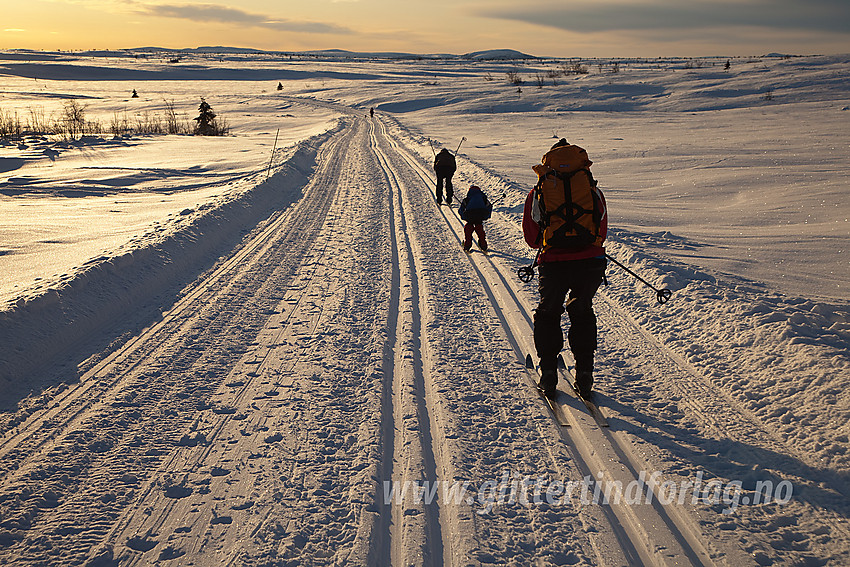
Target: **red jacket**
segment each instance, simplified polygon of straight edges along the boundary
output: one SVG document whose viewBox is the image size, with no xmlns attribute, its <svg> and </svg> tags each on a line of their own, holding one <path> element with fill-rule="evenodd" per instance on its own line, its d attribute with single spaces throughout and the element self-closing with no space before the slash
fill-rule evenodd
<svg viewBox="0 0 850 567">
<path fill-rule="evenodd" d="M 570 251 L 563 249 L 552 248 L 541 252 L 538 262 L 553 262 L 585 259 L 605 255 L 605 250 L 603 246 L 588 246 L 587 248 L 577 251 Z M 532 217 L 532 206 L 534 199 L 534 188 L 529 193 L 525 201 L 522 225 L 525 241 L 532 248 L 539 248 L 542 238 L 540 226 Z M 602 201 L 603 211 L 600 229 L 600 233 L 604 240 L 607 236 L 607 229 L 608 225 L 607 208 L 604 196 L 599 190 Z"/>
</svg>

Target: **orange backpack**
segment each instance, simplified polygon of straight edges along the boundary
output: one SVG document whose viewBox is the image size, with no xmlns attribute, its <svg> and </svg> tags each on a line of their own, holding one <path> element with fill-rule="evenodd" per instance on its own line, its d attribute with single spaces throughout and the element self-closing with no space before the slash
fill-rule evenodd
<svg viewBox="0 0 850 567">
<path fill-rule="evenodd" d="M 589 168 L 592 163 L 584 148 L 569 144 L 555 147 L 544 155 L 541 163 L 532 167 L 538 177 L 538 182 L 534 190 L 540 214 L 539 224 L 542 230 L 542 247 L 544 251 L 553 248 L 577 250 L 593 245 L 601 245 L 604 239 L 600 234 L 600 229 L 604 210 L 601 197 Z"/>
</svg>

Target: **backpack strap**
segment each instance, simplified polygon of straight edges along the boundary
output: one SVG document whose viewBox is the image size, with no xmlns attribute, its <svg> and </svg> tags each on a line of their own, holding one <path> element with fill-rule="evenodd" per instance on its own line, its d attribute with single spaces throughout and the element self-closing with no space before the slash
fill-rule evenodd
<svg viewBox="0 0 850 567">
<path fill-rule="evenodd" d="M 573 225 L 577 219 L 586 214 L 593 214 L 594 211 L 585 209 L 572 201 L 572 192 L 571 181 L 574 176 L 581 172 L 586 173 L 592 186 L 594 186 L 595 182 L 589 170 L 585 169 L 580 169 L 570 173 L 563 173 L 555 171 L 545 174 L 548 176 L 553 176 L 558 178 L 562 181 L 564 188 L 564 203 L 549 214 L 556 214 L 564 220 L 566 225 L 570 225 L 569 230 L 573 229 Z"/>
<path fill-rule="evenodd" d="M 553 232 L 553 236 L 562 236 L 568 232 L 574 233 L 581 239 L 589 243 L 594 241 L 596 237 L 590 230 L 576 221 L 586 214 L 592 215 L 597 225 L 601 219 L 601 213 L 595 205 L 598 198 L 595 191 L 591 191 L 594 202 L 593 210 L 588 210 L 573 202 L 571 183 L 572 177 L 580 172 L 584 172 L 588 176 L 591 187 L 596 188 L 596 182 L 588 168 L 581 168 L 572 172 L 559 172 L 555 170 L 551 170 L 540 176 L 535 190 L 541 217 L 541 234 L 550 225 L 550 220 L 554 215 L 559 217 L 565 222 Z M 545 207 L 545 200 L 539 197 L 544 180 L 550 177 L 555 177 L 561 180 L 564 188 L 564 202 L 552 211 L 547 211 Z"/>
</svg>

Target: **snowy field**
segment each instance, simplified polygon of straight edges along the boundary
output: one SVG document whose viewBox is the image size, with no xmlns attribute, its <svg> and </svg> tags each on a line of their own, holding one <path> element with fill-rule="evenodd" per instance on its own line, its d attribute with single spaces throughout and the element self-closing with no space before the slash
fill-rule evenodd
<svg viewBox="0 0 850 567">
<path fill-rule="evenodd" d="M 0 142 L 0 562 L 18 565 L 340 565 L 344 564 L 553 565 L 838 565 L 850 563 L 850 172 L 850 56 L 731 58 L 684 59 L 553 61 L 326 59 L 257 55 L 174 55 L 0 53 L 0 117 L 56 123 L 73 97 L 91 121 L 140 123 L 162 115 L 169 104 L 190 123 L 202 96 L 231 128 L 227 137 L 102 132 L 72 141 L 40 131 Z M 613 265 L 596 303 L 601 326 L 596 385 L 611 427 L 599 428 L 576 399 L 562 393 L 571 427 L 555 425 L 518 360 L 531 349 L 529 322 L 537 291 L 514 274 L 533 257 L 519 233 L 523 200 L 536 179 L 530 167 L 561 136 L 587 149 L 610 209 L 609 253 L 674 297 L 659 307 L 653 291 Z M 487 228 L 492 254 L 461 253 L 457 212 L 432 201 L 432 148 L 459 146 L 456 195 L 475 183 L 499 203 Z M 647 489 L 656 502 L 601 502 L 579 496 L 582 479 L 630 485 L 655 474 Z M 386 490 L 424 481 L 445 487 L 468 481 L 471 497 L 425 503 Z M 576 487 L 572 500 L 541 502 L 554 482 Z"/>
</svg>

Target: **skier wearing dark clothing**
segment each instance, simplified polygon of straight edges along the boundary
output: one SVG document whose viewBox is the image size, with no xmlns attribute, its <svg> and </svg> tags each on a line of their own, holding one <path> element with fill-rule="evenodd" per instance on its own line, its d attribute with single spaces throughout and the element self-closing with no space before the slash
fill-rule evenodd
<svg viewBox="0 0 850 567">
<path fill-rule="evenodd" d="M 442 203 L 444 182 L 445 182 L 445 197 L 446 203 L 450 205 L 453 199 L 453 192 L 452 177 L 456 170 L 456 160 L 454 155 L 444 147 L 435 157 L 434 168 L 437 177 L 436 190 L 436 197 L 437 203 Z"/>
<path fill-rule="evenodd" d="M 468 251 L 471 249 L 473 232 L 478 236 L 478 246 L 482 251 L 486 252 L 488 248 L 484 229 L 483 225 L 483 221 L 490 218 L 492 211 L 492 205 L 486 196 L 478 186 L 472 185 L 459 207 L 459 212 L 460 218 L 466 222 L 464 229 L 465 239 L 463 245 L 463 250 Z"/>
<path fill-rule="evenodd" d="M 542 248 L 538 260 L 540 301 L 534 315 L 534 342 L 538 357 L 541 376 L 538 387 L 548 398 L 554 398 L 558 379 L 557 358 L 564 345 L 561 317 L 566 308 L 570 322 L 567 339 L 575 360 L 576 387 L 582 397 L 590 399 L 593 382 L 594 351 L 597 347 L 597 321 L 592 305 L 593 298 L 603 280 L 606 266 L 605 251 L 602 244 L 607 234 L 607 212 L 604 197 L 590 174 L 589 167 L 591 163 L 583 149 L 570 145 L 563 138 L 544 156 L 543 163 L 534 167 L 540 178 L 540 184 L 527 195 L 522 223 L 525 241 L 533 248 Z M 593 237 L 585 239 L 581 244 L 556 240 L 547 220 L 552 218 L 554 208 L 540 202 L 539 189 L 546 178 L 558 177 L 552 172 L 567 165 L 547 165 L 554 162 L 549 154 L 566 147 L 562 152 L 572 152 L 572 162 L 582 162 L 577 168 L 587 174 L 585 183 L 592 193 L 595 224 Z M 566 184 L 571 186 L 574 199 L 582 180 L 566 175 Z M 563 193 L 563 184 L 559 190 Z"/>
</svg>

